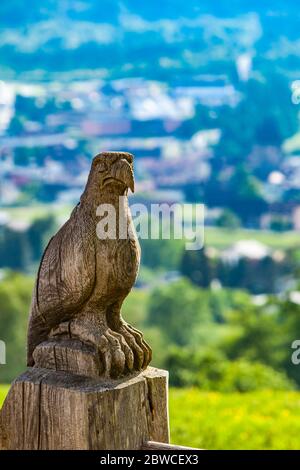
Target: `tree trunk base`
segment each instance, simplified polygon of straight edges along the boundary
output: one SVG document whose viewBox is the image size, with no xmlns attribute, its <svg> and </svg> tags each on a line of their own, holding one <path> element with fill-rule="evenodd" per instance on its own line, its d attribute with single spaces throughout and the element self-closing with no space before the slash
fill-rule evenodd
<svg viewBox="0 0 300 470">
<path fill-rule="evenodd" d="M 108 380 L 86 377 L 59 371 L 37 368 L 30 368 L 13 383 L 0 413 L 0 450 L 7 450 L 132 450 L 141 449 L 148 440 L 169 443 L 168 401 L 168 372 L 149 367 L 145 371 L 135 376 L 130 377 L 125 380 Z"/>
</svg>

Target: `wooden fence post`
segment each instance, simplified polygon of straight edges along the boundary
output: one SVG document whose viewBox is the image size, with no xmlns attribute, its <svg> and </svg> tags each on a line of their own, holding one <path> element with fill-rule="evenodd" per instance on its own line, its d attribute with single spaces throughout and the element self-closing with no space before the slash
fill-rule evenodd
<svg viewBox="0 0 300 470">
<path fill-rule="evenodd" d="M 1 411 L 0 440 L 0 449 L 11 450 L 86 450 L 141 449 L 147 441 L 169 442 L 169 430 L 167 401 L 168 373 L 148 366 L 146 371 L 125 380 L 114 380 L 106 383 L 98 379 L 44 369 L 34 368 L 29 369 L 14 382 Z"/>
</svg>

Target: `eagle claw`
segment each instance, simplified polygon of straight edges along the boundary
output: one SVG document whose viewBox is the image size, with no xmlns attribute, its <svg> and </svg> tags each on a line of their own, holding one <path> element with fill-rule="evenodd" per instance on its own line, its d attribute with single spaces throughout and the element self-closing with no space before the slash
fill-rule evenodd
<svg viewBox="0 0 300 470">
<path fill-rule="evenodd" d="M 122 336 L 108 328 L 106 332 L 102 335 L 99 342 L 97 346 L 103 363 L 105 377 L 114 377 L 116 378 L 124 375 L 126 368 L 127 368 L 131 371 L 133 367 L 134 359 L 133 354 Z"/>
<path fill-rule="evenodd" d="M 151 349 L 146 342 L 145 342 L 141 333 L 130 325 L 123 323 L 117 332 L 109 328 L 107 330 L 102 336 L 98 345 L 99 351 L 103 359 L 104 371 L 105 369 L 104 375 L 107 377 L 119 377 L 123 375 L 128 371 L 130 372 L 144 370 L 148 365 L 152 358 L 152 353 Z"/>
<path fill-rule="evenodd" d="M 152 353 L 151 349 L 145 341 L 142 334 L 129 324 L 122 322 L 120 327 L 116 331 L 110 328 L 106 325 L 100 325 L 96 328 L 87 322 L 84 324 L 75 320 L 75 321 L 61 323 L 59 326 L 51 331 L 50 337 L 54 337 L 61 336 L 69 338 L 79 339 L 88 344 L 92 344 L 98 352 L 102 366 L 102 374 L 107 378 L 111 377 L 116 378 L 126 375 L 126 372 L 140 371 L 146 368 L 152 359 Z"/>
<path fill-rule="evenodd" d="M 133 352 L 134 356 L 134 369 L 138 371 L 145 369 L 151 361 L 152 357 L 152 351 L 150 347 L 146 342 L 143 337 L 142 333 L 127 323 L 123 322 L 121 326 L 118 331 L 123 337 Z"/>
</svg>

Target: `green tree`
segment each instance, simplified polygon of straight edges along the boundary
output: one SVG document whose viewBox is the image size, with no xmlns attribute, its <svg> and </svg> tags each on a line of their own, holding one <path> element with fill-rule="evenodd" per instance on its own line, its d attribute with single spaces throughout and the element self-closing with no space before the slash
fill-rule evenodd
<svg viewBox="0 0 300 470">
<path fill-rule="evenodd" d="M 187 277 L 195 284 L 201 287 L 209 287 L 211 282 L 215 276 L 215 265 L 214 261 L 208 256 L 205 248 L 199 250 L 188 250 L 184 251 L 182 258 L 180 270 L 183 275 Z"/>
<path fill-rule="evenodd" d="M 209 319 L 209 313 L 206 295 L 200 290 L 195 287 L 187 280 L 181 280 L 168 285 L 164 285 L 154 290 L 150 297 L 148 323 L 159 328 L 168 340 L 179 345 L 184 345 L 188 344 L 192 341 L 195 328 L 199 322 L 207 322 Z"/>
<path fill-rule="evenodd" d="M 214 390 L 224 392 L 247 392 L 257 390 L 269 389 L 278 390 L 290 390 L 295 388 L 295 383 L 287 377 L 285 373 L 259 362 L 254 362 L 244 359 L 238 359 L 230 362 L 223 353 L 212 348 L 207 349 L 204 351 L 196 351 L 196 349 L 172 347 L 169 352 L 166 359 L 166 365 L 170 373 L 170 383 L 175 386 L 180 387 L 197 386 L 205 390 Z"/>
<path fill-rule="evenodd" d="M 34 261 L 38 261 L 41 257 L 47 241 L 54 232 L 55 230 L 55 219 L 53 215 L 49 215 L 49 216 L 41 218 L 34 220 L 28 231 L 28 239 L 31 246 L 31 250 L 32 256 Z"/>
<path fill-rule="evenodd" d="M 285 354 L 283 345 L 282 328 L 279 319 L 279 310 L 271 299 L 268 304 L 262 307 L 258 307 L 252 304 L 246 305 L 238 311 L 232 312 L 228 322 L 239 327 L 239 332 L 236 336 L 224 341 L 221 347 L 225 354 L 231 359 L 235 359 L 244 358 L 249 361 L 260 362 L 271 366 L 275 368 L 281 367 Z"/>
<path fill-rule="evenodd" d="M 281 340 L 282 362 L 282 366 L 286 371 L 290 378 L 297 382 L 297 383 L 300 388 L 300 365 L 294 364 L 292 361 L 292 355 L 294 351 L 292 348 L 292 343 L 296 340 L 300 340 L 300 305 L 292 300 L 293 298 L 289 293 L 284 300 L 277 300 L 277 307 L 279 310 L 280 336 Z"/>
<path fill-rule="evenodd" d="M 142 251 L 142 262 L 144 266 L 149 267 L 153 269 L 157 269 L 161 268 L 164 270 L 179 270 L 180 261 L 184 247 L 184 240 L 177 240 L 173 239 L 169 240 L 159 239 L 157 240 L 148 238 L 140 240 Z"/>
<path fill-rule="evenodd" d="M 241 223 L 240 219 L 234 212 L 227 208 L 225 208 L 220 216 L 217 221 L 217 226 L 229 229 L 236 229 L 240 227 Z"/>
<path fill-rule="evenodd" d="M 0 236 L 0 267 L 5 268 L 9 268 L 15 270 L 25 271 L 27 268 L 31 260 L 31 248 L 26 231 L 20 231 L 14 230 L 8 227 L 4 227 L 1 231 Z"/>
<path fill-rule="evenodd" d="M 10 272 L 5 275 L 0 284 L 0 303 L 1 307 L 0 320 L 0 339 L 6 343 L 6 365 L 0 365 L 0 383 L 8 383 L 24 370 L 26 363 L 26 340 L 28 316 L 33 286 L 33 282 L 32 278 L 16 273 Z"/>
</svg>

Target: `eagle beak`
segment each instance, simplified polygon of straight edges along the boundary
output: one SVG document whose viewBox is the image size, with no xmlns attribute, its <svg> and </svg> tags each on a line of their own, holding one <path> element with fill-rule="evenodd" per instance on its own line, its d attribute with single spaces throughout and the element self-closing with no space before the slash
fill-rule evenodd
<svg viewBox="0 0 300 470">
<path fill-rule="evenodd" d="M 129 188 L 134 194 L 134 177 L 132 165 L 129 163 L 127 159 L 123 158 L 119 160 L 113 165 L 112 172 L 112 177 L 124 183 L 128 189 Z"/>
</svg>

